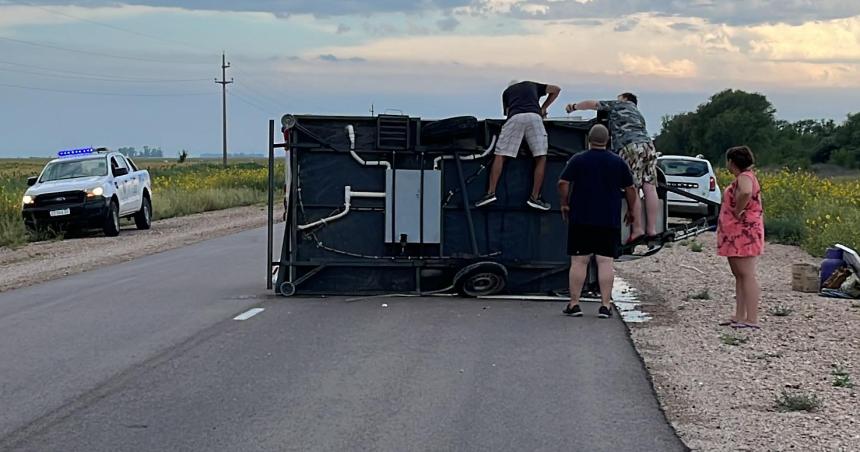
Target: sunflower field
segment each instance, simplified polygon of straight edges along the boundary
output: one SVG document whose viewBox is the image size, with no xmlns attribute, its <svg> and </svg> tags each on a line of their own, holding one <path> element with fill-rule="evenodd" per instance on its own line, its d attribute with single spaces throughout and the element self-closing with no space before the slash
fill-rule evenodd
<svg viewBox="0 0 860 452">
<path fill-rule="evenodd" d="M 764 171 L 757 174 L 761 186 L 765 216 L 766 233 L 769 241 L 779 243 L 802 246 L 809 253 L 816 256 L 822 256 L 827 248 L 838 243 L 860 250 L 860 178 L 838 179 L 824 178 L 807 171 L 785 169 L 780 171 Z M 721 187 L 725 187 L 732 182 L 734 176 L 723 170 L 719 175 Z"/>
</svg>

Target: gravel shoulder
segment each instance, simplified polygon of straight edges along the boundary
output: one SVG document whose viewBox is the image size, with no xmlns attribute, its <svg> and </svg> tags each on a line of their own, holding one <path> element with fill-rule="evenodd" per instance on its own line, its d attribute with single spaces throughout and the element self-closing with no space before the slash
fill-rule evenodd
<svg viewBox="0 0 860 452">
<path fill-rule="evenodd" d="M 759 274 L 763 289 L 761 316 L 762 331 L 736 334 L 748 341 L 736 346 L 723 343 L 722 334 L 734 334 L 731 328 L 717 326 L 718 322 L 732 314 L 734 305 L 734 281 L 725 259 L 716 255 L 714 234 L 710 233 L 697 239 L 705 248 L 697 253 L 678 243 L 653 257 L 619 265 L 619 273 L 642 293 L 642 299 L 651 302 L 643 308 L 654 316 L 654 321 L 631 325 L 631 335 L 652 376 L 659 399 L 669 419 L 687 445 L 694 450 L 711 451 L 856 451 L 860 448 L 860 302 L 825 298 L 791 291 L 791 264 L 818 262 L 796 247 L 769 245 L 759 265 Z M 784 392 L 815 394 L 821 406 L 813 412 L 779 412 L 775 400 Z M 857 388 L 834 387 L 834 366 L 839 366 L 850 374 Z M 779 305 L 791 309 L 789 316 L 776 316 L 770 311 Z M 706 291 L 709 299 L 694 299 Z"/>
<path fill-rule="evenodd" d="M 265 207 L 249 206 L 228 209 L 157 221 L 148 232 L 136 230 L 133 224 L 125 224 L 119 237 L 105 237 L 99 233 L 79 238 L 68 238 L 64 240 L 33 243 L 14 249 L 0 247 L 0 292 L 32 285 L 105 266 L 185 246 L 202 241 L 262 226 L 267 222 Z"/>
</svg>

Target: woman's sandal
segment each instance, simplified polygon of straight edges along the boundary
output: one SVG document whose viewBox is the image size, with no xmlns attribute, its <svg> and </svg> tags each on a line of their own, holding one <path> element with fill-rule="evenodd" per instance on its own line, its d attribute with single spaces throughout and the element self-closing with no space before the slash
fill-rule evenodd
<svg viewBox="0 0 860 452">
<path fill-rule="evenodd" d="M 735 320 L 730 319 L 718 323 L 719 326 L 734 326 L 738 324 L 739 323 Z"/>
<path fill-rule="evenodd" d="M 762 328 L 758 325 L 756 325 L 744 323 L 737 323 L 731 326 L 736 329 L 744 329 L 759 330 Z"/>
</svg>

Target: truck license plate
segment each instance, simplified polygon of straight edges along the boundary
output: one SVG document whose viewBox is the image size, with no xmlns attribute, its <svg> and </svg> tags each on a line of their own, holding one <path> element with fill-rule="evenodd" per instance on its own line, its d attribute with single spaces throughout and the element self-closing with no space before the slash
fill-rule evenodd
<svg viewBox="0 0 860 452">
<path fill-rule="evenodd" d="M 54 210 L 50 211 L 49 216 L 54 217 L 70 215 L 70 209 L 66 209 Z"/>
</svg>

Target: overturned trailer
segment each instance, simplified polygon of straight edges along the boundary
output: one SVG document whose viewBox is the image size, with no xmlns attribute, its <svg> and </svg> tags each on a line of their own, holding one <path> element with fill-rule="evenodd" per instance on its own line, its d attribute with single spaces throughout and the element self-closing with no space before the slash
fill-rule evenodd
<svg viewBox="0 0 860 452">
<path fill-rule="evenodd" d="M 585 149 L 587 132 L 596 123 L 606 120 L 546 120 L 549 144 L 543 195 L 554 207 L 545 213 L 526 206 L 532 186 L 533 160 L 527 151 L 507 162 L 497 190 L 498 203 L 477 209 L 473 203 L 485 193 L 494 146 L 504 121 L 460 117 L 434 121 L 399 115 L 367 117 L 285 115 L 282 119 L 283 143 L 275 143 L 275 124 L 271 120 L 269 138 L 270 169 L 268 269 L 275 271 L 268 284 L 280 295 L 341 295 L 393 293 L 433 294 L 450 292 L 472 297 L 500 294 L 549 294 L 565 292 L 567 285 L 566 227 L 561 218 L 555 185 L 569 157 Z M 276 149 L 284 149 L 286 177 L 284 185 L 285 228 L 279 260 L 273 260 L 274 159 Z M 669 229 L 666 196 L 665 178 L 660 174 L 660 239 L 641 255 L 625 248 L 622 260 L 644 257 L 658 252 L 666 242 L 705 231 L 707 223 L 685 226 L 682 231 Z M 618 243 L 626 242 L 630 229 L 624 226 Z M 589 275 L 589 285 L 595 285 L 596 275 Z"/>
</svg>

